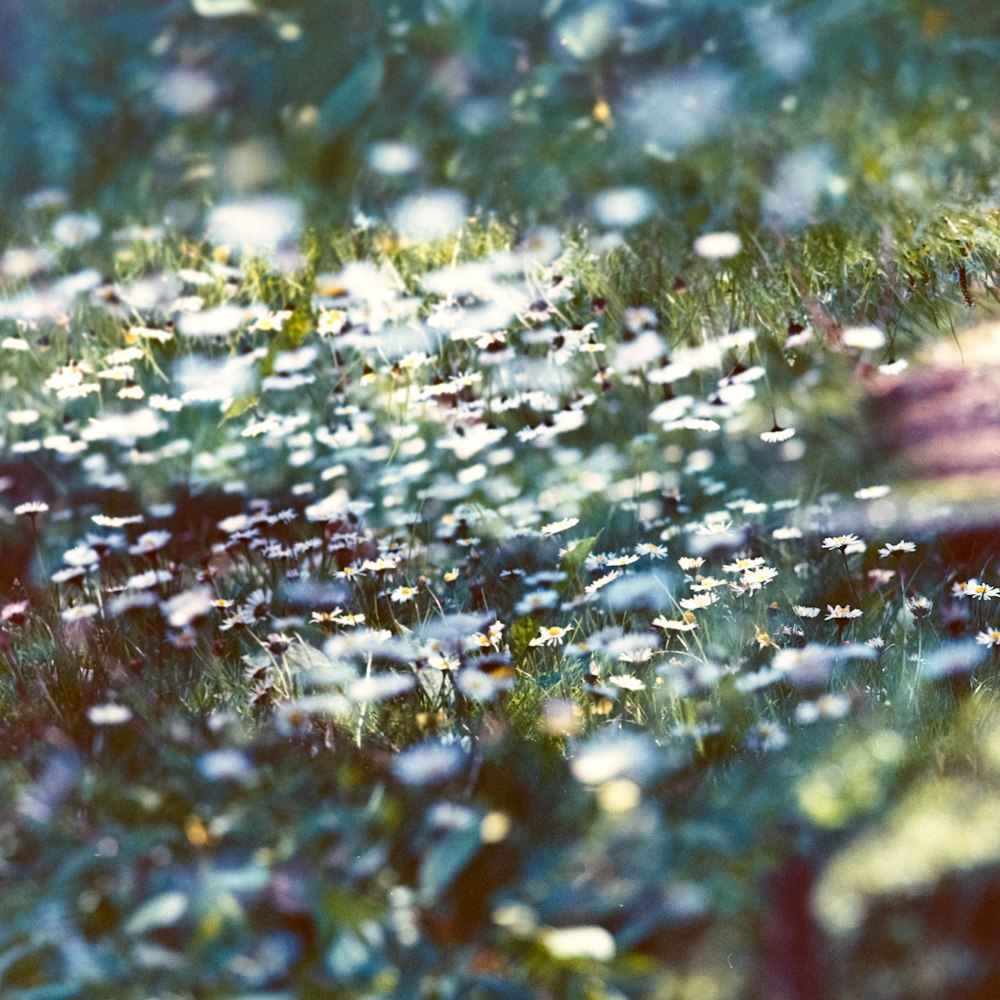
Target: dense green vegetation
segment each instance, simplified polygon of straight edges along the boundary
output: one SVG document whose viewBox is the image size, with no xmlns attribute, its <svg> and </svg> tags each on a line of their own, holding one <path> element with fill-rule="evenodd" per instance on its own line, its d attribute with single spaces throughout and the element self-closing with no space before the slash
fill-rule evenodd
<svg viewBox="0 0 1000 1000">
<path fill-rule="evenodd" d="M 254 3 L 249 0 L 78 3 L 10 4 L 9 60 L 0 70 L 0 394 L 0 991 L 4 998 L 530 1000 L 995 997 L 1000 879 L 1000 588 L 990 476 L 934 461 L 991 423 L 990 397 L 966 388 L 998 298 L 996 14 L 988 4 L 615 2 Z M 949 363 L 950 412 L 926 409 L 916 440 L 893 393 Z"/>
</svg>

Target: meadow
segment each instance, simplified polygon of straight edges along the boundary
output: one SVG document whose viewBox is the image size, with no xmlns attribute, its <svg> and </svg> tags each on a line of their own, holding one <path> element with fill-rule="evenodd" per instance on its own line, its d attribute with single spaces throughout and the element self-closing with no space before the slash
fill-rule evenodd
<svg viewBox="0 0 1000 1000">
<path fill-rule="evenodd" d="M 74 4 L 19 23 L 37 34 L 74 24 L 93 71 L 115 30 L 162 40 L 133 52 L 135 77 L 176 49 L 183 57 L 146 87 L 171 124 L 122 125 L 129 100 L 85 103 L 71 126 L 121 140 L 119 170 L 85 157 L 66 181 L 51 128 L 25 132 L 21 154 L 54 172 L 38 189 L 0 152 L 0 181 L 10 192 L 0 223 L 0 993 L 12 999 L 606 1000 L 989 997 L 1000 992 L 1000 589 L 992 464 L 960 455 L 975 474 L 934 472 L 948 450 L 989 451 L 994 404 L 977 396 L 976 345 L 993 335 L 1000 285 L 994 111 L 968 100 L 994 36 L 957 8 L 875 4 L 852 53 L 873 77 L 858 88 L 835 41 L 860 8 L 781 4 L 736 16 L 728 4 L 679 4 L 661 14 L 658 4 L 548 4 L 545 12 L 448 3 L 363 9 L 335 53 L 334 85 L 315 120 L 288 112 L 273 49 L 318 37 L 323 10 L 202 0 L 101 9 L 110 33 L 89 33 Z M 441 122 L 441 74 L 407 106 L 405 94 L 449 53 L 488 52 L 502 27 L 509 44 L 482 71 L 491 100 L 509 76 L 508 119 L 465 93 Z M 259 98 L 286 116 L 281 140 L 234 137 L 246 107 L 215 103 L 248 51 L 267 54 Z M 957 430 L 931 408 L 906 437 L 894 395 L 938 372 L 950 351 Z M 0 129 L 28 128 L 29 84 L 17 78 Z M 635 91 L 619 66 L 647 75 L 653 58 L 687 67 Z M 559 45 L 539 42 L 536 16 L 551 22 Z M 304 67 L 331 47 L 299 50 Z M 44 79 L 75 79 L 76 63 Z"/>
</svg>

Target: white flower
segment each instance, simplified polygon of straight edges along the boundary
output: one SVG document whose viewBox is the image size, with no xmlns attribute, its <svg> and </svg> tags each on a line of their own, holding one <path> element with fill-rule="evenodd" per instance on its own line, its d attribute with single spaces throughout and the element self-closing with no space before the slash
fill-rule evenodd
<svg viewBox="0 0 1000 1000">
<path fill-rule="evenodd" d="M 85 603 L 83 604 L 69 607 L 62 611 L 60 616 L 62 620 L 71 623 L 91 618 L 98 614 L 99 609 L 97 605 L 92 603 Z"/>
<path fill-rule="evenodd" d="M 169 599 L 161 604 L 161 610 L 169 625 L 175 628 L 184 628 L 191 624 L 195 619 L 206 616 L 215 605 L 211 589 L 207 586 L 198 586 L 182 592 Z"/>
<path fill-rule="evenodd" d="M 418 592 L 417 588 L 409 586 L 402 585 L 395 588 L 390 594 L 390 599 L 395 603 L 405 603 L 413 600 Z"/>
<path fill-rule="evenodd" d="M 827 621 L 833 620 L 839 622 L 845 622 L 855 618 L 860 617 L 863 613 L 861 609 L 852 609 L 850 605 L 845 606 L 839 605 L 833 606 L 827 605 L 828 614 L 825 619 Z"/>
<path fill-rule="evenodd" d="M 669 631 L 693 631 L 697 626 L 697 622 L 694 615 L 688 611 L 683 619 L 666 619 L 662 614 L 652 621 L 653 625 Z"/>
<path fill-rule="evenodd" d="M 581 926 L 565 928 L 546 928 L 541 931 L 541 940 L 547 951 L 556 959 L 569 960 L 586 959 L 605 962 L 614 958 L 616 950 L 614 938 L 605 928 L 598 926 Z"/>
<path fill-rule="evenodd" d="M 777 577 L 778 571 L 771 567 L 766 566 L 746 571 L 740 578 L 740 584 L 751 592 L 755 592 Z"/>
<path fill-rule="evenodd" d="M 136 555 L 145 555 L 157 551 L 165 546 L 171 537 L 171 532 L 163 530 L 154 530 L 142 534 L 137 540 L 135 544 L 129 547 L 129 554 Z"/>
<path fill-rule="evenodd" d="M 462 694 L 467 698 L 474 701 L 487 702 L 493 701 L 499 692 L 509 690 L 513 687 L 513 678 L 507 673 L 500 671 L 493 673 L 487 673 L 475 667 L 468 667 L 460 672 L 457 676 L 457 685 Z"/>
<path fill-rule="evenodd" d="M 98 552 L 88 545 L 81 544 L 73 547 L 66 551 L 63 555 L 63 560 L 69 565 L 77 567 L 87 567 L 95 565 L 99 562 L 100 558 Z"/>
<path fill-rule="evenodd" d="M 131 720 L 133 713 L 127 706 L 114 703 L 89 706 L 87 710 L 87 716 L 92 725 L 99 726 L 110 726 L 123 724 Z"/>
<path fill-rule="evenodd" d="M 915 551 L 916 547 L 914 543 L 908 541 L 902 540 L 897 543 L 889 543 L 878 549 L 879 558 L 885 558 L 891 555 L 901 553 L 910 553 Z"/>
<path fill-rule="evenodd" d="M 796 434 L 794 428 L 783 428 L 775 423 L 771 430 L 760 434 L 760 439 L 766 443 L 778 443 L 786 441 L 793 437 Z"/>
<path fill-rule="evenodd" d="M 52 229 L 52 235 L 58 242 L 69 248 L 75 248 L 90 242 L 101 233 L 101 224 L 97 216 L 90 213 L 65 213 L 55 220 Z"/>
<path fill-rule="evenodd" d="M 883 331 L 874 326 L 857 326 L 844 329 L 842 335 L 842 342 L 847 346 L 863 350 L 873 350 L 884 346 L 886 342 L 886 337 Z"/>
<path fill-rule="evenodd" d="M 625 674 L 615 675 L 608 678 L 609 683 L 621 689 L 634 692 L 641 691 L 646 689 L 646 684 L 640 679 L 634 676 Z"/>
<path fill-rule="evenodd" d="M 726 259 L 736 256 L 742 249 L 742 240 L 737 234 L 730 232 L 713 232 L 704 234 L 694 241 L 693 248 L 697 255 L 706 259 Z"/>
<path fill-rule="evenodd" d="M 891 492 L 891 488 L 887 485 L 876 485 L 863 488 L 854 492 L 854 498 L 864 500 L 881 498 L 887 495 Z"/>
<path fill-rule="evenodd" d="M 390 768 L 395 777 L 405 785 L 418 786 L 441 782 L 455 775 L 462 767 L 466 760 L 466 755 L 459 745 L 429 741 L 424 743 L 414 745 L 398 753 L 391 762 Z"/>
<path fill-rule="evenodd" d="M 579 522 L 579 518 L 575 517 L 568 517 L 561 520 L 549 523 L 541 527 L 540 531 L 544 535 L 549 536 L 557 534 L 576 526 Z"/>
<path fill-rule="evenodd" d="M 596 579 L 584 588 L 585 594 L 591 595 L 610 583 L 619 578 L 622 574 L 622 570 L 614 570 Z"/>
<path fill-rule="evenodd" d="M 854 534 L 842 534 L 844 535 L 833 536 L 825 538 L 822 543 L 822 548 L 830 550 L 840 550 L 846 552 L 850 550 L 854 550 L 854 547 L 861 544 L 861 540 Z"/>
<path fill-rule="evenodd" d="M 13 513 L 19 516 L 25 515 L 32 516 L 49 511 L 49 505 L 42 501 L 29 501 L 15 506 Z"/>
<path fill-rule="evenodd" d="M 794 526 L 784 526 L 772 530 L 772 537 L 776 540 L 790 540 L 797 539 L 802 537 L 802 531 Z"/>
<path fill-rule="evenodd" d="M 387 700 L 408 692 L 416 686 L 416 678 L 409 674 L 392 671 L 358 679 L 349 687 L 348 695 L 354 702 Z"/>
<path fill-rule="evenodd" d="M 788 734 L 779 723 L 768 720 L 762 720 L 753 727 L 748 734 L 745 741 L 747 748 L 757 752 L 771 752 L 783 749 L 789 742 Z"/>
<path fill-rule="evenodd" d="M 402 239 L 426 242 L 443 239 L 459 230 L 464 223 L 468 208 L 466 197 L 458 191 L 448 189 L 428 189 L 405 196 L 390 212 L 392 225 Z"/>
<path fill-rule="evenodd" d="M 956 596 L 960 595 L 969 596 L 981 601 L 988 601 L 996 597 L 1000 596 L 1000 588 L 992 586 L 980 581 L 976 578 L 973 578 L 963 584 L 955 584 L 953 587 L 953 592 Z"/>
<path fill-rule="evenodd" d="M 647 189 L 635 186 L 625 186 L 602 190 L 591 199 L 591 212 L 599 224 L 606 228 L 627 228 L 641 223 L 656 209 L 655 200 Z"/>
<path fill-rule="evenodd" d="M 713 604 L 718 600 L 718 595 L 710 592 L 701 592 L 689 598 L 683 598 L 678 602 L 681 608 L 687 611 L 692 611 L 708 607 Z"/>
<path fill-rule="evenodd" d="M 898 375 L 908 367 L 908 362 L 904 359 L 899 359 L 879 366 L 878 370 L 881 374 L 891 376 Z"/>
<path fill-rule="evenodd" d="M 722 569 L 728 573 L 744 573 L 763 566 L 765 561 L 763 557 L 745 557 L 736 559 L 733 563 L 723 564 Z"/>
<path fill-rule="evenodd" d="M 566 628 L 558 626 L 540 626 L 538 635 L 529 641 L 529 646 L 543 646 L 562 645 L 565 638 L 569 630 Z"/>
</svg>

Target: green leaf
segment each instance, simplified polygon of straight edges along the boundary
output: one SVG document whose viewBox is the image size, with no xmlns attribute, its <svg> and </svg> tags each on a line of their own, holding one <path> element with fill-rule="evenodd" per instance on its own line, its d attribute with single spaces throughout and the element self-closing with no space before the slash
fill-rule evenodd
<svg viewBox="0 0 1000 1000">
<path fill-rule="evenodd" d="M 439 898 L 442 893 L 446 891 L 472 860 L 481 845 L 479 825 L 475 823 L 468 828 L 451 831 L 431 847 L 424 856 L 419 869 L 418 882 L 421 895 L 431 900 Z"/>
<path fill-rule="evenodd" d="M 331 887 L 324 893 L 321 919 L 329 929 L 342 928 L 357 928 L 368 922 L 377 921 L 382 915 L 381 909 L 377 903 L 363 896 L 335 887 Z"/>
<path fill-rule="evenodd" d="M 326 142 L 334 139 L 357 122 L 365 111 L 378 98 L 384 79 L 384 59 L 380 54 L 367 59 L 354 68 L 344 80 L 327 96 L 320 109 L 320 131 Z"/>
<path fill-rule="evenodd" d="M 277 339 L 278 344 L 285 350 L 293 350 L 299 347 L 313 331 L 315 327 L 311 306 L 308 299 L 303 299 L 296 304 L 291 316 L 284 323 Z"/>
<path fill-rule="evenodd" d="M 221 422 L 225 422 L 239 417 L 255 407 L 260 402 L 260 398 L 257 394 L 249 393 L 240 396 L 234 399 L 227 408 L 222 415 Z"/>
<path fill-rule="evenodd" d="M 562 558 L 562 567 L 571 581 L 579 574 L 584 562 L 590 553 L 600 534 L 577 540 L 565 553 Z"/>
<path fill-rule="evenodd" d="M 270 344 L 267 354 L 261 363 L 261 374 L 266 377 L 274 374 L 274 362 L 279 352 L 297 349 L 313 331 L 315 327 L 312 311 L 307 299 L 296 304 L 291 316 L 286 320 L 276 338 Z"/>
<path fill-rule="evenodd" d="M 513 621 L 508 631 L 508 642 L 513 657 L 517 662 L 528 653 L 530 641 L 539 631 L 534 619 L 529 616 L 522 616 Z"/>
</svg>

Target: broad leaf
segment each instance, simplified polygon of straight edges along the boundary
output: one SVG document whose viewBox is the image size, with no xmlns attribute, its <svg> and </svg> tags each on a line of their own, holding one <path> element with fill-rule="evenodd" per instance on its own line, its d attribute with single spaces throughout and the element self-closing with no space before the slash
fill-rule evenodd
<svg viewBox="0 0 1000 1000">
<path fill-rule="evenodd" d="M 357 122 L 365 111 L 378 98 L 384 79 L 384 59 L 380 54 L 369 58 L 354 68 L 351 72 L 327 97 L 320 110 L 320 131 L 326 141 L 334 139 Z"/>
</svg>

